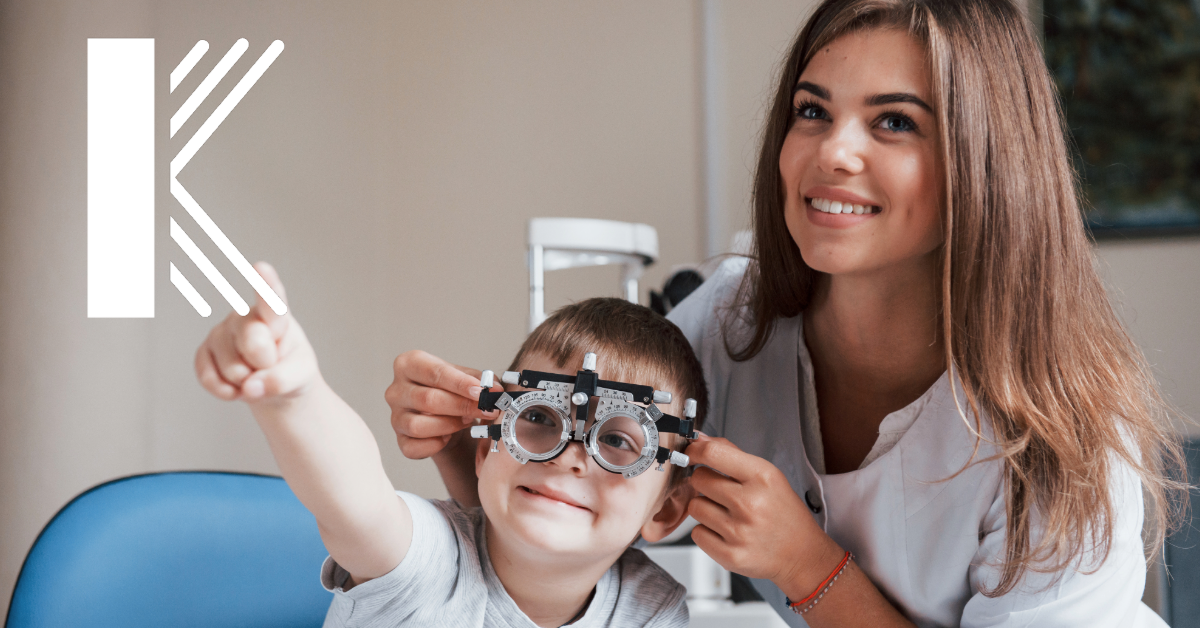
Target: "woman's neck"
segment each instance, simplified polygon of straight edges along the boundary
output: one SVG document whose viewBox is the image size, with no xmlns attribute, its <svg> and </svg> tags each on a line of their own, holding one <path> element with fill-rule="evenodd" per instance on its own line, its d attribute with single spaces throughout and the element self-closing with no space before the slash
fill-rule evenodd
<svg viewBox="0 0 1200 628">
<path fill-rule="evenodd" d="M 866 377 L 873 387 L 903 388 L 906 381 L 928 379 L 929 374 L 940 374 L 944 369 L 944 350 L 940 325 L 941 289 L 936 251 L 911 264 L 893 266 L 878 272 L 841 276 L 821 275 L 817 283 L 813 299 L 804 316 L 806 339 L 814 363 L 819 362 L 836 376 Z"/>
<path fill-rule="evenodd" d="M 803 318 L 805 342 L 812 360 L 827 468 L 831 474 L 855 469 L 873 445 L 884 416 L 913 402 L 932 386 L 946 369 L 940 322 L 940 284 L 936 251 L 915 263 L 891 266 L 882 271 L 852 275 L 822 275 Z"/>
<path fill-rule="evenodd" d="M 536 624 L 544 628 L 557 628 L 575 620 L 585 612 L 598 581 L 620 556 L 598 559 L 587 565 L 574 558 L 545 557 L 542 553 L 508 543 L 493 525 L 487 524 L 486 532 L 488 554 L 497 577 L 517 606 Z"/>
</svg>

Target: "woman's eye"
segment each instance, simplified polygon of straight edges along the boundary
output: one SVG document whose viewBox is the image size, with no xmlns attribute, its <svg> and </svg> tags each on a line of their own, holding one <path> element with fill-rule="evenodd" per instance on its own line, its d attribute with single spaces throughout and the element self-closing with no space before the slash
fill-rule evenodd
<svg viewBox="0 0 1200 628">
<path fill-rule="evenodd" d="M 882 119 L 880 124 L 883 129 L 890 132 L 907 132 L 915 130 L 916 126 L 911 119 L 906 116 L 900 115 L 888 115 Z"/>
<path fill-rule="evenodd" d="M 794 114 L 797 119 L 820 120 L 826 119 L 827 115 L 824 109 L 814 103 L 806 102 L 794 107 Z"/>
</svg>

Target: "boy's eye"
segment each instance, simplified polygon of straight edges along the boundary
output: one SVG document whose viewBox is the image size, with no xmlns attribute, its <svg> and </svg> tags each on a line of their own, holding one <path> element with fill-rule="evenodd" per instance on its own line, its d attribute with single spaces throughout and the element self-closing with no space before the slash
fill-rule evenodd
<svg viewBox="0 0 1200 628">
<path fill-rule="evenodd" d="M 609 432 L 599 436 L 597 440 L 603 445 L 618 449 L 633 449 L 634 444 L 632 439 L 625 435 L 618 432 Z"/>
<path fill-rule="evenodd" d="M 550 414 L 547 414 L 536 409 L 529 409 L 531 410 L 521 415 L 530 423 L 535 423 L 539 425 L 553 425 L 554 420 L 550 418 Z"/>
<path fill-rule="evenodd" d="M 528 422 L 547 427 L 555 426 L 556 420 L 547 413 L 541 410 L 535 409 L 531 409 L 521 413 L 521 418 Z"/>
</svg>

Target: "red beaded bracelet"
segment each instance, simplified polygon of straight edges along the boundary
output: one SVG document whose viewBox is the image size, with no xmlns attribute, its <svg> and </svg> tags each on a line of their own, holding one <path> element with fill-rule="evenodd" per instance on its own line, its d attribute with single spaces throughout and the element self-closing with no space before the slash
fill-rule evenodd
<svg viewBox="0 0 1200 628">
<path fill-rule="evenodd" d="M 795 612 L 802 615 L 806 613 L 814 607 L 846 568 L 853 556 L 851 552 L 847 551 L 839 564 L 831 574 L 823 582 L 819 584 L 814 592 L 807 597 L 799 601 L 793 602 L 789 599 L 785 598 L 787 605 Z"/>
</svg>

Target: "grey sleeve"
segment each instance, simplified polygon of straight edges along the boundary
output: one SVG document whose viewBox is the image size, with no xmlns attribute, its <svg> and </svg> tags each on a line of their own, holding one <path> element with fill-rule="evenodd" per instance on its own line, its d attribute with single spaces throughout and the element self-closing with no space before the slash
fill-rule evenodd
<svg viewBox="0 0 1200 628">
<path fill-rule="evenodd" d="M 690 624 L 690 616 L 686 601 L 686 590 L 683 586 L 676 583 L 675 588 L 663 597 L 663 604 L 653 618 L 646 624 L 647 628 L 687 628 Z M 615 625 L 621 625 L 618 621 Z"/>
<path fill-rule="evenodd" d="M 459 549 L 456 534 L 451 524 L 435 505 L 415 495 L 397 491 L 412 513 L 413 535 L 409 550 L 400 564 L 389 573 L 358 585 L 345 592 L 342 587 L 349 574 L 329 556 L 323 565 L 321 575 L 322 586 L 335 594 L 324 623 L 325 628 L 360 626 L 402 625 L 406 620 L 415 620 L 446 601 L 452 595 L 458 576 Z"/>
</svg>

